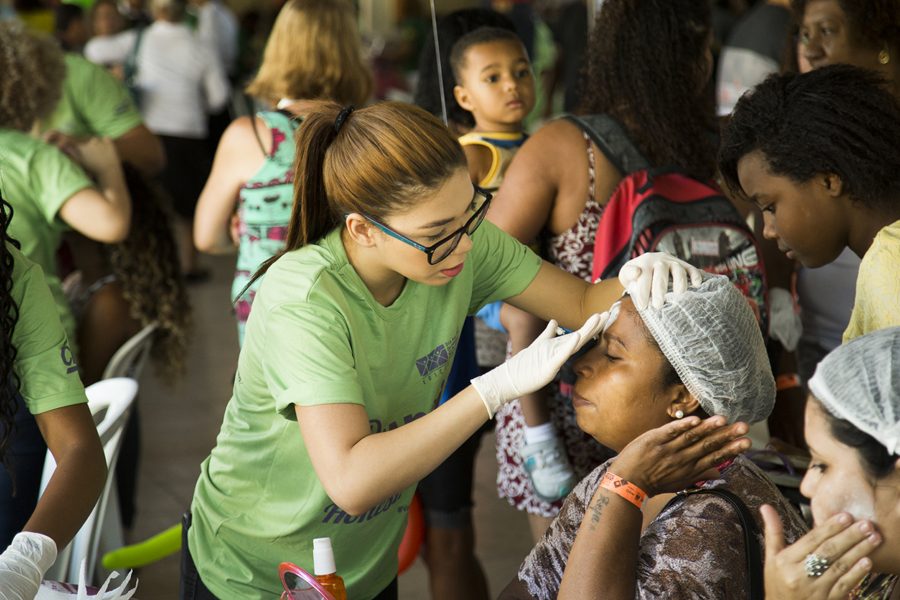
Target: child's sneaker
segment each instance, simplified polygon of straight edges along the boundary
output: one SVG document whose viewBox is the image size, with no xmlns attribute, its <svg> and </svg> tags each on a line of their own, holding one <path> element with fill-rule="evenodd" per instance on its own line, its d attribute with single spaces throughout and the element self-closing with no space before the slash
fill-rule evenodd
<svg viewBox="0 0 900 600">
<path fill-rule="evenodd" d="M 531 481 L 533 489 L 538 497 L 547 502 L 553 502 L 566 496 L 572 489 L 576 482 L 576 477 L 559 440 L 555 438 L 531 444 L 523 444 L 521 451 L 523 459 L 523 465 Z"/>
</svg>

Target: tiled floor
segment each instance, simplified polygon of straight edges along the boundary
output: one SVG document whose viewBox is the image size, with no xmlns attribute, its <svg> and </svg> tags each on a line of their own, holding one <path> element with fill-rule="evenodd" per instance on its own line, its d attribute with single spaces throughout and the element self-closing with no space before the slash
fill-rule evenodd
<svg viewBox="0 0 900 600">
<path fill-rule="evenodd" d="M 150 364 L 142 379 L 140 396 L 143 440 L 142 466 L 139 478 L 138 517 L 130 539 L 139 541 L 179 522 L 180 516 L 189 505 L 200 464 L 214 443 L 229 396 L 237 352 L 236 332 L 228 303 L 233 257 L 205 259 L 213 271 L 212 281 L 190 288 L 194 319 L 194 341 L 190 353 L 187 377 L 170 385 L 156 376 Z M 497 498 L 494 485 L 496 470 L 492 436 L 485 436 L 478 460 L 474 495 L 477 551 L 487 574 L 491 591 L 496 595 L 508 582 L 531 545 L 527 519 Z M 138 597 L 142 600 L 169 600 L 177 597 L 179 564 L 177 554 L 140 570 Z M 400 579 L 400 597 L 404 599 L 424 599 L 428 597 L 426 570 L 419 559 Z"/>
</svg>

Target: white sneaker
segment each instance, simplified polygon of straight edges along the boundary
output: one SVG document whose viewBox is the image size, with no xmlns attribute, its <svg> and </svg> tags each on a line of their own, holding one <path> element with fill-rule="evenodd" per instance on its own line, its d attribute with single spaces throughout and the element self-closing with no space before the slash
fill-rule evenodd
<svg viewBox="0 0 900 600">
<path fill-rule="evenodd" d="M 530 444 L 524 444 L 521 449 L 523 460 L 523 466 L 531 481 L 533 489 L 538 497 L 547 502 L 553 502 L 566 496 L 572 489 L 576 483 L 576 477 L 558 438 Z"/>
</svg>

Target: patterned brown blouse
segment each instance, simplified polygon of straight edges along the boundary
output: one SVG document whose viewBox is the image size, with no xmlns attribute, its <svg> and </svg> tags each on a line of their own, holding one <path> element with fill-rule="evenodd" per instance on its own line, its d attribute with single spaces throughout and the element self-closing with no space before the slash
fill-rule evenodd
<svg viewBox="0 0 900 600">
<path fill-rule="evenodd" d="M 733 508 L 716 495 L 689 495 L 678 502 L 670 503 L 641 534 L 637 568 L 636 599 L 744 599 L 748 598 L 745 550 L 741 523 Z M 502 594 L 500 598 L 556 598 L 569 554 L 587 507 L 609 464 L 609 460 L 582 480 L 570 494 L 542 540 L 534 547 L 521 566 L 516 578 Z M 704 487 L 722 487 L 738 495 L 756 518 L 759 529 L 764 530 L 758 508 L 765 502 L 774 506 L 782 518 L 787 543 L 792 543 L 808 531 L 799 514 L 793 509 L 767 477 L 749 460 L 741 456 L 721 473 L 721 479 L 706 481 Z M 762 549 L 764 543 L 761 535 L 759 541 Z"/>
</svg>

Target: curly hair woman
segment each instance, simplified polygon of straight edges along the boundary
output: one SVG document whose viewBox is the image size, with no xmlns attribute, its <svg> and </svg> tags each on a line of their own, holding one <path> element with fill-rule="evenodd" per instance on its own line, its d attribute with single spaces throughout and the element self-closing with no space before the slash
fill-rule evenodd
<svg viewBox="0 0 900 600">
<path fill-rule="evenodd" d="M 708 178 L 715 171 L 714 110 L 707 84 L 712 71 L 710 13 L 707 3 L 690 0 L 606 0 L 598 15 L 588 50 L 583 113 L 601 115 L 611 127 L 622 131 L 618 139 L 655 165 L 678 165 L 696 177 Z M 590 281 L 595 232 L 605 204 L 624 174 L 620 156 L 607 156 L 574 118 L 553 120 L 528 139 L 511 164 L 487 218 L 525 243 L 543 235 L 549 259 L 564 269 Z M 499 493 L 517 507 L 530 513 L 534 533 L 540 535 L 561 505 L 544 503 L 535 496 L 527 480 L 519 451 L 525 422 L 517 402 L 498 413 Z M 566 451 L 579 479 L 610 456 L 609 452 L 577 428 L 570 401 L 553 402 L 552 420 L 557 430 L 562 432 Z"/>
<path fill-rule="evenodd" d="M 0 547 L 6 549 L 0 557 L 0 588 L 10 600 L 32 599 L 37 593 L 43 574 L 55 561 L 58 547 L 64 547 L 78 530 L 94 506 L 106 478 L 106 462 L 71 351 L 40 267 L 24 257 L 8 234 L 12 207 L 0 198 L 0 365 L 0 456 L 4 464 L 0 472 Z M 29 495 L 28 479 L 39 478 L 47 446 L 57 462 L 57 468 L 35 508 L 36 494 Z"/>
<path fill-rule="evenodd" d="M 125 172 L 129 191 L 134 200 L 133 225 L 127 238 L 121 244 L 105 245 L 85 240 L 70 240 L 76 247 L 75 257 L 77 272 L 67 280 L 67 294 L 77 321 L 78 341 L 82 351 L 79 357 L 84 382 L 88 385 L 101 379 L 105 368 L 116 351 L 133 336 L 153 322 L 157 326 L 150 352 L 158 372 L 164 381 L 172 382 L 184 372 L 191 311 L 179 264 L 177 248 L 173 235 L 167 197 L 159 186 L 149 181 L 132 167 L 126 167 Z M 140 413 L 135 402 L 126 428 L 117 468 L 117 483 L 123 524 L 127 529 L 133 524 L 135 509 L 134 505 L 140 446 Z"/>
<path fill-rule="evenodd" d="M 845 65 L 831 65 L 800 75 L 771 76 L 740 100 L 723 134 L 718 163 L 724 180 L 735 195 L 756 203 L 764 215 L 764 237 L 776 241 L 783 252 L 810 269 L 831 263 L 847 247 L 862 259 L 856 284 L 856 298 L 850 322 L 843 335 L 844 342 L 877 329 L 900 325 L 900 204 L 900 156 L 897 152 L 897 142 L 900 138 L 900 104 L 884 88 L 884 80 L 871 71 Z"/>
</svg>

